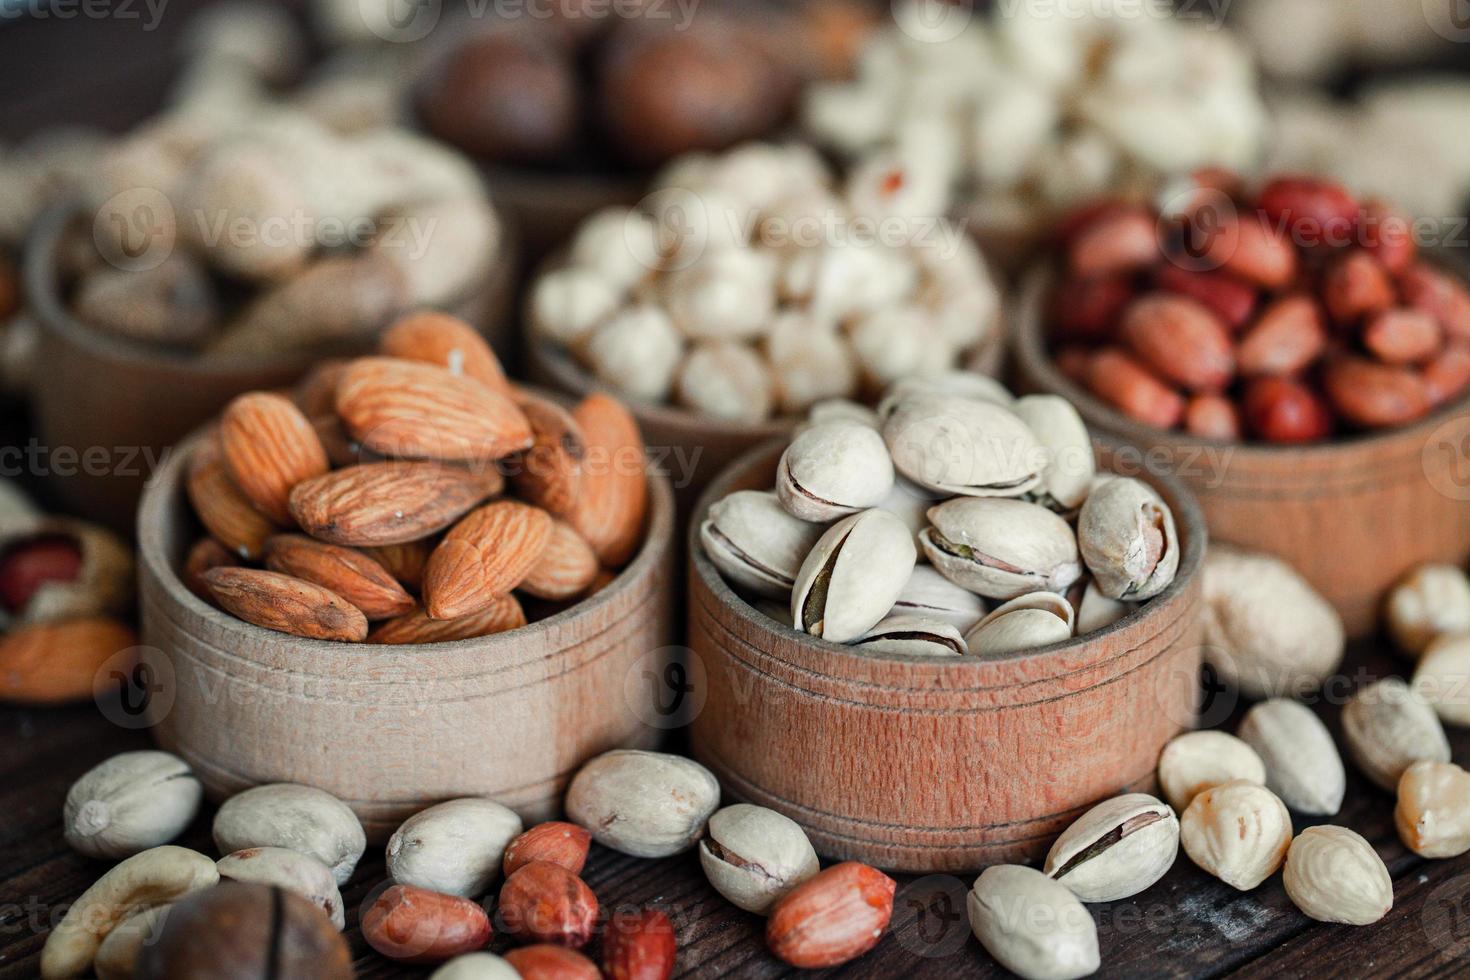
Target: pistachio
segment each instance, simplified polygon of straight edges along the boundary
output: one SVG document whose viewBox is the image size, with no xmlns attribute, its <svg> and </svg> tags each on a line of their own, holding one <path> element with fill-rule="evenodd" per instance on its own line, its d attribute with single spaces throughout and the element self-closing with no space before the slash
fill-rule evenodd
<svg viewBox="0 0 1470 980">
<path fill-rule="evenodd" d="M 853 644 L 866 653 L 881 653 L 917 656 L 951 656 L 969 654 L 969 649 L 960 631 L 951 623 L 919 616 L 898 615 L 886 617 Z"/>
<path fill-rule="evenodd" d="M 928 526 L 927 511 L 935 503 L 933 494 L 916 486 L 903 477 L 896 477 L 892 488 L 886 497 L 876 505 L 878 509 L 886 510 L 902 520 L 909 528 L 917 544 L 922 531 Z M 921 552 L 920 561 L 924 558 Z"/>
<path fill-rule="evenodd" d="M 1470 772 L 1448 761 L 1419 761 L 1408 767 L 1399 781 L 1397 789 L 1398 795 L 1394 816 L 1399 835 L 1405 846 L 1420 856 L 1433 859 L 1456 857 L 1470 850 Z"/>
<path fill-rule="evenodd" d="M 920 486 L 943 493 L 981 497 L 1017 497 L 1041 485 L 1047 455 L 1028 427 L 1011 410 L 991 402 L 921 392 L 900 398 L 886 416 L 883 433 L 897 471 Z"/>
<path fill-rule="evenodd" d="M 1077 539 L 1082 558 L 1103 594 L 1113 599 L 1139 601 L 1157 596 L 1174 580 L 1180 558 L 1177 534 L 1171 509 L 1151 487 L 1135 479 L 1119 477 L 1105 482 L 1087 495 L 1078 518 Z"/>
<path fill-rule="evenodd" d="M 886 420 L 904 399 L 914 395 L 928 395 L 949 398 L 959 398 L 992 403 L 1005 408 L 1011 408 L 1016 400 L 1004 384 L 994 378 L 970 371 L 947 371 L 941 373 L 907 377 L 897 381 L 886 390 L 877 410 L 879 418 Z"/>
<path fill-rule="evenodd" d="M 741 909 L 761 915 L 766 915 L 779 899 L 797 885 L 816 875 L 819 869 L 818 858 L 806 835 L 794 821 L 773 810 L 748 804 L 736 804 L 719 810 L 709 819 L 706 835 L 699 843 L 700 863 L 711 885 L 727 899 Z"/>
<path fill-rule="evenodd" d="M 706 555 L 734 584 L 760 595 L 781 599 L 788 598 L 803 560 L 822 535 L 823 527 L 793 517 L 784 510 L 775 492 L 735 491 L 713 504 L 700 528 L 700 538 Z"/>
<path fill-rule="evenodd" d="M 1063 595 L 1049 592 L 1036 592 L 1020 596 L 997 607 L 965 634 L 965 640 L 974 656 L 1002 656 L 1066 641 L 1074 635 L 1075 622 L 1073 608 Z"/>
<path fill-rule="evenodd" d="M 1238 729 L 1238 737 L 1257 752 L 1265 767 L 1266 785 L 1294 811 L 1315 816 L 1329 816 L 1339 812 L 1345 792 L 1345 771 L 1340 755 L 1326 726 L 1310 708 L 1295 700 L 1278 698 L 1257 704 L 1248 711 Z"/>
<path fill-rule="evenodd" d="M 1263 786 L 1243 780 L 1234 780 L 1205 790 L 1194 798 L 1181 818 L 1181 843 L 1192 860 L 1200 867 L 1238 890 L 1248 891 L 1260 884 L 1280 867 L 1292 839 L 1291 818 L 1283 802 Z"/>
<path fill-rule="evenodd" d="M 1459 726 L 1470 726 L 1470 633 L 1443 634 L 1428 644 L 1413 675 L 1412 684 L 1414 691 L 1430 704 L 1444 723 Z"/>
<path fill-rule="evenodd" d="M 1005 600 L 1038 590 L 1061 591 L 1077 580 L 1082 574 L 1076 538 L 1067 522 L 1044 507 L 1021 500 L 959 497 L 929 509 L 930 526 L 920 536 L 921 543 L 933 566 L 950 580 L 982 596 Z"/>
<path fill-rule="evenodd" d="M 1432 708 L 1401 679 L 1390 677 L 1371 684 L 1356 693 L 1342 710 L 1343 732 L 1351 758 L 1375 784 L 1391 792 L 1397 788 L 1401 776 L 1414 762 L 1429 761 L 1449 762 L 1451 755 L 1446 735 Z"/>
<path fill-rule="evenodd" d="M 1046 453 L 1047 460 L 1042 481 L 1037 491 L 1047 505 L 1065 513 L 1080 506 L 1088 495 L 1096 467 L 1091 438 L 1079 413 L 1066 399 L 1055 395 L 1028 395 L 1017 400 L 1011 409 L 1030 429 Z"/>
<path fill-rule="evenodd" d="M 670 754 L 633 750 L 614 750 L 593 758 L 579 770 L 568 788 L 565 805 L 568 818 L 590 831 L 599 843 L 628 855 L 651 858 L 666 857 L 688 850 L 698 840 L 719 803 L 720 787 L 713 774 L 693 760 Z"/>
<path fill-rule="evenodd" d="M 978 877 L 967 898 L 968 918 L 976 938 L 1003 967 L 1028 980 L 1074 980 L 1094 973 L 1101 966 L 1096 925 L 1087 910 L 1070 890 L 1037 870 L 1019 865 L 1001 865 L 988 868 Z"/>
<path fill-rule="evenodd" d="M 1195 796 L 1207 789 L 1227 782 L 1241 780 L 1260 785 L 1266 782 L 1265 765 L 1253 749 L 1242 740 L 1225 732 L 1204 730 L 1185 733 L 1171 740 L 1161 753 L 1158 769 L 1160 786 L 1170 804 L 1181 813 L 1187 808 Z"/>
<path fill-rule="evenodd" d="M 806 521 L 827 522 L 877 505 L 885 499 L 893 487 L 894 475 L 892 462 L 881 436 L 869 426 L 844 420 L 838 420 L 814 426 L 797 436 L 783 454 L 778 465 L 776 490 L 782 504 L 791 515 Z"/>
<path fill-rule="evenodd" d="M 349 879 L 366 846 L 365 832 L 353 811 L 337 798 L 322 790 L 297 784 L 278 783 L 254 787 L 231 797 L 217 811 L 212 829 L 214 841 L 220 852 L 227 854 L 250 847 L 277 846 L 295 850 L 316 858 L 331 869 L 339 887 Z"/>
<path fill-rule="evenodd" d="M 1362 836 L 1344 827 L 1325 825 L 1307 828 L 1292 841 L 1286 857 L 1284 883 L 1288 896 L 1303 913 L 1315 920 L 1352 925 L 1366 925 L 1378 921 L 1391 910 L 1393 903 L 1393 884 L 1386 867 L 1374 849 Z"/>
<path fill-rule="evenodd" d="M 388 873 L 394 882 L 460 897 L 474 897 L 484 894 L 499 875 L 506 846 L 524 830 L 520 817 L 505 806 L 484 798 L 462 798 L 442 802 L 419 812 L 405 820 L 389 840 L 386 851 Z"/>
<path fill-rule="evenodd" d="M 1068 827 L 1047 853 L 1044 871 L 1084 902 L 1108 902 L 1136 895 L 1160 879 L 1174 863 L 1179 848 L 1179 822 L 1172 808 L 1147 794 L 1128 794 L 1105 801 L 1091 808 Z"/>
<path fill-rule="evenodd" d="M 1470 631 L 1470 579 L 1463 570 L 1453 565 L 1429 564 L 1414 569 L 1395 585 L 1388 597 L 1385 612 L 1389 633 L 1400 650 L 1412 656 L 1420 655 L 1434 639 L 1441 634 Z"/>
<path fill-rule="evenodd" d="M 799 424 L 796 430 L 797 434 L 807 429 L 829 421 L 850 421 L 865 425 L 877 431 L 881 431 L 882 423 L 876 412 L 866 405 L 843 398 L 829 398 L 817 402 L 811 405 L 803 422 Z"/>
<path fill-rule="evenodd" d="M 118 754 L 88 771 L 68 791 L 63 814 L 66 842 L 79 853 L 90 857 L 118 859 L 171 841 L 183 833 L 198 812 L 203 788 L 185 761 L 171 754 L 159 751 L 137 751 Z"/>
<path fill-rule="evenodd" d="M 1076 605 L 1076 631 L 1079 636 L 1103 629 L 1133 612 L 1137 607 L 1137 603 L 1110 598 L 1102 593 L 1095 581 L 1088 579 L 1081 596 Z"/>
<path fill-rule="evenodd" d="M 916 561 L 916 549 L 906 526 L 890 513 L 877 509 L 864 511 L 841 520 L 826 531 L 803 562 L 797 576 L 790 603 L 795 628 L 840 644 L 860 637 L 885 617 L 909 579 Z"/>
<path fill-rule="evenodd" d="M 729 341 L 711 341 L 696 345 L 685 357 L 678 370 L 675 385 L 678 402 L 704 416 L 757 423 L 770 415 L 774 395 L 770 374 L 763 359 L 749 346 Z"/>
<path fill-rule="evenodd" d="M 963 632 L 974 626 L 986 613 L 985 603 L 978 595 L 952 582 L 929 565 L 917 565 L 893 606 L 889 616 L 916 616 L 949 623 Z"/>
<path fill-rule="evenodd" d="M 221 879 L 274 885 L 300 894 L 324 911 L 339 931 L 345 927 L 344 907 L 340 892 L 331 869 L 312 856 L 279 847 L 255 847 L 237 851 L 220 859 L 216 865 Z"/>
</svg>

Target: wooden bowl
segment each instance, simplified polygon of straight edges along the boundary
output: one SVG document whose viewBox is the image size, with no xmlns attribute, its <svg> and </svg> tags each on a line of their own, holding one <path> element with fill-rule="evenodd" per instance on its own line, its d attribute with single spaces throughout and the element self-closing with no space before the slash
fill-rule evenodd
<svg viewBox="0 0 1470 980">
<path fill-rule="evenodd" d="M 27 300 L 41 327 L 35 383 L 30 393 L 38 439 L 54 453 L 63 446 L 83 457 L 89 450 L 107 461 L 101 466 L 55 465 L 53 485 L 66 504 L 118 529 L 130 528 L 144 483 L 168 449 L 216 413 L 238 393 L 290 385 L 322 355 L 300 352 L 211 360 L 113 337 L 74 318 L 63 298 L 63 284 L 57 254 L 69 225 L 82 213 L 79 204 L 71 202 L 49 210 L 34 227 L 23 266 Z M 510 336 L 510 318 L 518 261 L 515 229 L 506 223 L 502 251 L 480 287 L 448 310 L 478 327 L 494 347 L 503 348 Z"/>
<path fill-rule="evenodd" d="M 733 490 L 770 488 L 783 443 L 778 440 L 741 457 L 707 489 L 690 530 L 690 640 L 693 659 L 707 676 L 708 699 L 692 726 L 693 754 L 719 777 L 727 795 L 778 810 L 801 824 L 821 854 L 907 872 L 965 872 L 993 863 L 1035 859 L 1070 821 L 1098 800 L 1126 791 L 1152 791 L 1159 751 L 1168 740 L 1193 724 L 1201 664 L 1198 571 L 1207 542 L 1203 519 L 1188 492 L 1173 478 L 1147 478 L 1172 506 L 1183 546 L 1177 579 L 1165 592 L 1109 628 L 1057 645 L 1009 657 L 942 659 L 865 654 L 782 626 L 751 607 L 729 587 L 698 545 L 698 525 L 711 504 Z"/>
<path fill-rule="evenodd" d="M 160 746 L 186 759 L 215 800 L 261 783 L 288 781 L 321 787 L 346 801 L 362 820 L 371 841 L 381 842 L 409 815 L 437 801 L 462 796 L 488 796 L 518 811 L 529 824 L 558 814 L 566 782 L 589 757 L 614 748 L 654 748 L 662 735 L 652 689 L 639 681 L 645 670 L 659 677 L 668 652 L 674 512 L 668 481 L 651 474 L 649 527 L 641 551 L 610 585 L 573 608 L 510 632 L 456 642 L 385 646 L 309 640 L 252 626 L 204 603 L 184 586 L 177 571 L 197 531 L 184 491 L 187 446 L 168 460 L 144 493 L 138 516 L 142 658 L 155 684 L 146 717 Z"/>
<path fill-rule="evenodd" d="M 1043 318 L 1050 276 L 1046 269 L 1029 273 L 1017 297 L 1017 325 L 1014 348 L 1018 389 L 1059 393 L 1074 403 L 1092 430 L 1108 433 L 1142 450 L 1151 469 L 1175 474 L 1196 494 L 1213 538 L 1277 555 L 1289 563 L 1337 608 L 1351 637 L 1365 635 L 1375 629 L 1387 589 L 1411 568 L 1426 562 L 1464 563 L 1470 556 L 1470 485 L 1464 474 L 1470 449 L 1470 400 L 1462 399 L 1409 426 L 1307 446 L 1227 443 L 1156 429 L 1125 416 L 1059 373 L 1047 350 Z"/>
</svg>

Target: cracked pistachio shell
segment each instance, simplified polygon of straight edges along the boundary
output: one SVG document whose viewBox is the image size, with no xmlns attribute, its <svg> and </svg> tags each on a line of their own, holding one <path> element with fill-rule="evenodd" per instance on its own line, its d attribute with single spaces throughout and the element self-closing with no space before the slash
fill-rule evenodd
<svg viewBox="0 0 1470 980">
<path fill-rule="evenodd" d="M 881 431 L 882 423 L 874 409 L 860 403 L 843 398 L 829 398 L 814 403 L 808 410 L 805 418 L 795 430 L 795 434 L 799 434 L 807 429 L 828 421 L 849 421 L 865 425 L 877 431 Z"/>
<path fill-rule="evenodd" d="M 788 599 L 802 562 L 822 535 L 822 526 L 794 518 L 785 510 L 774 492 L 745 490 L 734 492 L 713 504 L 700 528 L 701 542 L 707 556 L 734 586 L 776 599 Z"/>
<path fill-rule="evenodd" d="M 387 871 L 394 882 L 445 894 L 469 898 L 483 895 L 500 875 L 504 853 L 509 843 L 524 830 L 520 816 L 503 805 L 484 798 L 461 798 L 446 801 L 424 809 L 405 820 L 388 841 L 386 852 Z"/>
<path fill-rule="evenodd" d="M 259 786 L 244 791 L 226 800 L 216 813 L 212 829 L 213 837 L 219 852 L 226 854 L 252 847 L 276 846 L 298 851 L 316 858 L 331 869 L 339 887 L 349 879 L 366 846 L 365 833 L 357 817 L 345 803 L 323 790 L 297 784 L 279 783 Z"/>
<path fill-rule="evenodd" d="M 883 434 L 897 471 L 918 485 L 941 493 L 979 497 L 1016 497 L 1035 489 L 1041 483 L 1047 455 L 1027 426 L 1009 409 L 990 402 L 918 392 L 899 400 L 885 419 Z"/>
<path fill-rule="evenodd" d="M 1138 607 L 1137 603 L 1114 599 L 1103 594 L 1095 582 L 1089 579 L 1076 606 L 1076 633 L 1080 636 L 1105 628 L 1133 612 Z"/>
<path fill-rule="evenodd" d="M 930 565 L 917 565 L 893 606 L 889 616 L 916 616 L 949 623 L 962 632 L 967 631 L 986 615 L 986 604 L 980 596 L 950 581 Z"/>
<path fill-rule="evenodd" d="M 167 752 L 147 750 L 121 753 L 88 770 L 68 791 L 63 810 L 64 832 L 68 845 L 84 856 L 116 860 L 172 841 L 185 831 L 198 812 L 203 787 L 186 762 Z"/>
<path fill-rule="evenodd" d="M 699 843 L 700 863 L 709 882 L 722 896 L 741 909 L 760 915 L 766 915 L 777 901 L 797 885 L 816 875 L 819 869 L 817 855 L 801 827 L 785 816 L 770 809 L 748 804 L 736 804 L 719 810 L 710 818 L 705 836 Z"/>
<path fill-rule="evenodd" d="M 1247 713 L 1238 730 L 1238 737 L 1254 750 L 1265 766 L 1267 787 L 1274 792 L 1295 812 L 1316 816 L 1329 816 L 1339 812 L 1345 793 L 1345 772 L 1343 763 L 1330 733 L 1316 713 L 1300 702 L 1286 698 L 1277 698 L 1254 705 Z"/>
<path fill-rule="evenodd" d="M 1412 681 L 1413 689 L 1431 705 L 1443 723 L 1462 727 L 1470 725 L 1470 633 L 1443 635 L 1431 642 L 1425 650 L 1416 668 Z"/>
<path fill-rule="evenodd" d="M 968 399 L 991 403 L 1008 408 L 1014 404 L 1015 398 L 1006 386 L 994 378 L 969 371 L 947 371 L 942 373 L 913 376 L 900 379 L 886 389 L 877 409 L 877 415 L 885 421 L 903 400 L 915 394 Z"/>
<path fill-rule="evenodd" d="M 1038 648 L 1066 641 L 1074 635 L 1075 621 L 1071 605 L 1062 594 L 1048 592 L 1036 592 L 1020 596 L 997 607 L 966 633 L 965 640 L 974 656 L 1000 656 Z"/>
<path fill-rule="evenodd" d="M 1393 903 L 1393 884 L 1384 862 L 1365 838 L 1345 827 L 1325 825 L 1307 828 L 1293 840 L 1287 853 L 1283 879 L 1286 892 L 1298 909 L 1311 918 L 1319 921 L 1355 925 L 1366 925 L 1380 920 L 1391 910 Z"/>
<path fill-rule="evenodd" d="M 1083 560 L 1104 595 L 1118 600 L 1141 601 L 1157 596 L 1174 580 L 1179 560 L 1179 543 L 1171 509 L 1151 487 L 1133 478 L 1117 478 L 1104 483 L 1086 497 L 1078 517 L 1077 538 Z"/>
<path fill-rule="evenodd" d="M 1047 460 L 1042 481 L 1036 491 L 1045 497 L 1049 506 L 1061 511 L 1070 511 L 1080 506 L 1088 495 L 1097 468 L 1091 438 L 1081 417 L 1073 405 L 1064 398 L 1054 395 L 1028 395 L 1017 400 L 1011 408 L 1031 430 L 1046 453 Z"/>
<path fill-rule="evenodd" d="M 1342 711 L 1341 720 L 1349 755 L 1369 779 L 1388 792 L 1395 791 L 1402 775 L 1414 762 L 1425 761 L 1450 762 L 1450 748 L 1443 728 L 1433 709 L 1400 678 L 1390 677 L 1371 684 L 1354 694 Z"/>
<path fill-rule="evenodd" d="M 795 629 L 841 644 L 861 637 L 886 616 L 906 584 L 916 563 L 916 549 L 906 526 L 895 516 L 883 510 L 867 510 L 843 519 L 827 530 L 803 562 L 793 590 L 791 609 Z"/>
<path fill-rule="evenodd" d="M 776 491 L 783 507 L 793 516 L 805 521 L 826 522 L 878 505 L 891 491 L 894 481 L 893 465 L 881 436 L 873 429 L 860 423 L 840 420 L 814 426 L 795 438 L 783 454 L 778 465 Z"/>
<path fill-rule="evenodd" d="M 1145 890 L 1165 874 L 1174 863 L 1179 848 L 1179 822 L 1172 808 L 1147 794 L 1127 794 L 1097 804 L 1072 823 L 1055 842 L 1046 857 L 1044 872 L 1085 902 L 1106 902 L 1126 898 Z"/>
<path fill-rule="evenodd" d="M 1042 506 L 1013 499 L 957 497 L 928 510 L 930 525 L 921 535 L 921 544 L 934 567 L 956 584 L 989 598 L 1008 599 L 1033 591 L 1062 591 L 1083 575 L 1075 536 L 1066 521 Z"/>
<path fill-rule="evenodd" d="M 927 511 L 936 502 L 934 494 L 916 486 L 902 477 L 896 477 L 892 488 L 887 496 L 875 506 L 893 514 L 907 525 L 914 537 L 917 547 L 922 531 L 928 526 Z M 921 551 L 918 560 L 925 561 L 925 557 Z"/>
<path fill-rule="evenodd" d="M 579 770 L 568 788 L 565 805 L 568 818 L 590 831 L 594 839 L 605 846 L 636 857 L 661 858 L 684 852 L 694 846 L 719 804 L 720 788 L 713 774 L 693 760 L 670 754 L 637 750 L 614 750 L 593 758 Z"/>
<path fill-rule="evenodd" d="M 1186 732 L 1174 738 L 1164 748 L 1159 758 L 1158 777 L 1163 796 L 1181 814 L 1198 794 L 1211 787 L 1238 780 L 1264 785 L 1267 779 L 1264 762 L 1246 742 L 1228 733 L 1212 730 Z"/>
<path fill-rule="evenodd" d="M 1456 857 L 1470 850 L 1470 773 L 1454 763 L 1422 760 L 1409 767 L 1399 781 L 1394 820 L 1401 839 L 1408 848 L 1423 857 L 1435 859 Z"/>
<path fill-rule="evenodd" d="M 1206 790 L 1195 797 L 1181 817 L 1181 842 L 1187 854 L 1200 867 L 1238 890 L 1249 891 L 1263 882 L 1281 866 L 1292 838 L 1292 822 L 1284 803 L 1263 786 L 1242 780 L 1234 780 Z"/>
<path fill-rule="evenodd" d="M 1385 615 L 1389 633 L 1400 650 L 1412 656 L 1420 655 L 1435 638 L 1443 634 L 1470 632 L 1470 578 L 1457 566 L 1445 564 L 1428 564 L 1414 569 L 1394 586 L 1386 602 Z"/>
<path fill-rule="evenodd" d="M 1096 972 L 1101 966 L 1096 924 L 1079 899 L 1067 888 L 1033 868 L 1017 865 L 1001 865 L 987 868 L 975 882 L 967 897 L 967 909 L 972 931 L 984 948 L 1005 968 L 1027 980 L 1076 980 Z"/>
<path fill-rule="evenodd" d="M 864 636 L 855 642 L 854 646 L 867 653 L 885 653 L 918 656 L 944 656 L 967 655 L 969 651 L 960 630 L 951 623 L 919 616 L 900 615 L 887 617 L 875 626 Z"/>
</svg>

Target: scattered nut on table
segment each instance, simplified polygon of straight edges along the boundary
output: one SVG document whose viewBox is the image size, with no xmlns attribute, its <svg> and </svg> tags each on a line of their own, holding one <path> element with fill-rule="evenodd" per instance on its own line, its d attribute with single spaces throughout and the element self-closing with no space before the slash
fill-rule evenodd
<svg viewBox="0 0 1470 980">
<path fill-rule="evenodd" d="M 1005 968 L 1028 980 L 1072 980 L 1095 973 L 1100 967 L 1097 928 L 1091 916 L 1077 896 L 1060 883 L 1034 869 L 1017 865 L 998 865 L 986 869 L 976 880 L 967 898 L 968 917 L 973 933 L 985 949 Z"/>
<path fill-rule="evenodd" d="M 837 966 L 861 955 L 876 946 L 890 922 L 896 882 L 874 869 L 858 862 L 848 861 L 830 867 L 803 881 L 780 898 L 770 910 L 765 933 L 767 946 L 776 957 L 802 970 Z"/>
<path fill-rule="evenodd" d="M 1340 755 L 1327 727 L 1311 708 L 1291 699 L 1277 698 L 1254 705 L 1244 717 L 1237 732 L 1238 737 L 1253 749 L 1264 763 L 1266 775 L 1265 784 L 1293 810 L 1308 815 L 1329 816 L 1339 812 L 1346 789 L 1346 773 Z"/>
<path fill-rule="evenodd" d="M 280 847 L 253 847 L 225 855 L 216 864 L 221 879 L 257 883 L 283 888 L 300 895 L 320 907 L 339 930 L 345 928 L 345 909 L 339 889 L 331 869 L 312 856 Z"/>
<path fill-rule="evenodd" d="M 1438 636 L 1426 646 L 1415 669 L 1411 683 L 1414 692 L 1431 705 L 1443 723 L 1461 727 L 1470 726 L 1470 633 L 1451 633 Z"/>
<path fill-rule="evenodd" d="M 85 773 L 68 791 L 63 813 L 66 841 L 77 852 L 96 858 L 120 858 L 169 842 L 181 835 L 197 814 L 203 788 L 185 761 L 163 751 L 136 751 L 117 754 Z"/>
<path fill-rule="evenodd" d="M 1401 841 L 1415 853 L 1428 858 L 1456 857 L 1470 850 L 1470 773 L 1447 761 L 1425 760 L 1410 765 L 1399 779 L 1394 817 Z"/>
<path fill-rule="evenodd" d="M 247 848 L 273 846 L 299 851 L 317 859 L 330 868 L 339 887 L 347 882 L 366 847 L 365 833 L 355 814 L 344 803 L 323 790 L 297 784 L 277 783 L 248 789 L 226 800 L 216 814 L 213 825 L 214 842 L 221 852 L 227 854 Z"/>
<path fill-rule="evenodd" d="M 1158 778 L 1166 799 L 1180 813 L 1184 813 L 1197 795 L 1207 789 L 1236 779 L 1264 786 L 1266 779 L 1266 768 L 1260 757 L 1247 743 L 1227 733 L 1213 730 L 1202 730 L 1183 734 L 1171 740 L 1161 752 L 1158 767 Z"/>
<path fill-rule="evenodd" d="M 1107 902 L 1129 897 L 1149 888 L 1173 866 L 1179 847 L 1179 821 L 1170 807 L 1147 794 L 1127 794 L 1097 804 L 1072 823 L 1053 844 L 1046 857 L 1043 873 L 1064 885 L 1083 902 Z"/>
<path fill-rule="evenodd" d="M 1293 902 L 1303 913 L 1316 920 L 1354 925 L 1365 925 L 1378 921 L 1391 910 L 1393 903 L 1393 884 L 1385 865 L 1371 845 L 1360 835 L 1344 827 L 1324 825 L 1307 828 L 1292 841 L 1287 853 L 1284 874 L 1285 889 Z"/>
<path fill-rule="evenodd" d="M 666 857 L 693 848 L 719 804 L 720 787 L 712 773 L 694 761 L 677 755 L 635 750 L 614 750 L 593 758 L 579 770 L 568 788 L 565 804 L 568 817 L 590 831 L 597 842 L 618 851 L 638 857 Z"/>
<path fill-rule="evenodd" d="M 484 894 L 500 874 L 506 847 L 524 830 L 520 817 L 508 808 L 488 799 L 464 798 L 436 804 L 408 818 L 394 833 L 387 843 L 387 869 L 392 881 L 454 896 L 471 898 Z"/>
<path fill-rule="evenodd" d="M 1418 657 L 1440 634 L 1470 632 L 1470 579 L 1462 569 L 1453 565 L 1431 564 L 1417 567 L 1394 585 L 1387 599 L 1385 617 L 1389 632 L 1399 649 L 1410 656 Z"/>
<path fill-rule="evenodd" d="M 1400 678 L 1389 677 L 1358 690 L 1342 710 L 1341 719 L 1349 755 L 1368 778 L 1385 790 L 1396 791 L 1401 775 L 1416 761 L 1450 762 L 1450 748 L 1442 726 L 1433 709 Z"/>
<path fill-rule="evenodd" d="M 748 804 L 736 804 L 717 811 L 709 820 L 705 836 L 699 843 L 700 864 L 712 886 L 730 902 L 743 910 L 763 915 L 791 889 L 817 874 L 819 867 L 817 856 L 804 831 L 791 819 L 770 809 Z"/>
<path fill-rule="evenodd" d="M 1292 839 L 1292 822 L 1284 803 L 1264 786 L 1242 780 L 1234 780 L 1205 790 L 1195 797 L 1181 817 L 1181 842 L 1187 854 L 1201 868 L 1235 888 L 1245 892 L 1255 888 L 1280 867 Z"/>
</svg>

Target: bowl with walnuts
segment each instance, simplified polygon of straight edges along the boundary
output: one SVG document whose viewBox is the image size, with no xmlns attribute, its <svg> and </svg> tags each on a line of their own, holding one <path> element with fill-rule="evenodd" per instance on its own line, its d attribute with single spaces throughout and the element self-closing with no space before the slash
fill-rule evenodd
<svg viewBox="0 0 1470 980">
<path fill-rule="evenodd" d="M 1031 271 L 1018 298 L 1016 357 L 1022 387 L 1060 393 L 1075 401 L 1090 425 L 1124 438 L 1195 490 L 1216 538 L 1278 555 L 1292 564 L 1338 608 L 1352 634 L 1373 628 L 1385 589 L 1412 567 L 1432 561 L 1463 561 L 1470 553 L 1470 520 L 1459 470 L 1470 425 L 1470 288 L 1448 252 L 1428 240 L 1435 223 L 1409 218 L 1382 201 L 1360 200 L 1338 183 L 1308 175 L 1281 175 L 1246 184 L 1226 172 L 1202 171 L 1146 200 L 1112 199 L 1084 207 L 1060 225 L 1055 253 Z"/>
</svg>

